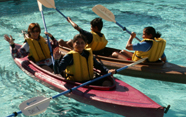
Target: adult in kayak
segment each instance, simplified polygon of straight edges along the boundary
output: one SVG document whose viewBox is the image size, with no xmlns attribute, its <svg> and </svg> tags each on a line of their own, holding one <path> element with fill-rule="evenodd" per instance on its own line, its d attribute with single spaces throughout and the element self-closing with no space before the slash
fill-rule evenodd
<svg viewBox="0 0 186 117">
<path fill-rule="evenodd" d="M 136 37 L 136 33 L 132 32 L 130 37 L 126 45 L 126 49 L 130 50 L 134 50 L 135 51 L 133 55 L 132 54 L 132 58 L 128 58 L 127 59 L 132 59 L 133 61 L 137 61 L 142 58 L 147 57 L 149 62 L 155 62 L 159 60 L 160 57 L 163 62 L 167 62 L 166 56 L 164 52 L 164 51 L 166 45 L 166 41 L 164 39 L 160 38 L 161 36 L 162 35 L 158 32 L 152 27 L 145 27 L 143 31 L 143 37 L 142 35 L 143 40 L 139 43 L 135 44 L 132 44 L 133 39 Z M 123 50 L 122 51 L 118 53 L 119 52 L 115 52 L 111 55 L 114 57 L 117 57 L 121 59 L 126 59 L 125 55 L 124 57 L 123 54 L 124 53 L 127 51 Z"/>
<path fill-rule="evenodd" d="M 67 54 L 60 60 L 59 57 L 60 59 L 61 54 L 57 51 L 54 56 L 55 56 L 55 59 L 59 59 L 59 60 L 55 60 L 54 69 L 54 70 L 56 74 L 61 74 L 65 69 L 65 76 L 67 80 L 69 80 L 79 82 L 84 82 L 93 79 L 93 75 L 94 73 L 93 68 L 95 68 L 101 70 L 102 73 L 107 73 L 112 72 L 110 73 L 115 73 L 115 70 L 113 69 L 109 70 L 104 66 L 97 61 L 93 55 L 91 48 L 87 48 L 85 49 L 87 39 L 81 34 L 76 34 L 78 35 L 75 35 L 72 41 L 73 46 L 73 50 L 72 50 Z M 98 81 L 97 83 L 100 85 L 104 84 L 106 83 L 103 81 Z M 108 80 L 107 82 L 106 84 L 108 84 Z"/>
<path fill-rule="evenodd" d="M 87 44 L 86 46 L 87 48 L 91 48 L 94 54 L 95 53 L 100 53 L 102 49 L 103 50 L 106 46 L 108 41 L 106 39 L 103 33 L 101 33 L 102 28 L 103 26 L 103 22 L 101 18 L 96 18 L 94 19 L 90 22 L 91 26 L 91 32 L 86 31 L 81 28 L 68 17 L 68 22 L 71 23 L 72 26 L 78 31 L 85 36 L 87 40 Z M 72 42 L 71 40 L 66 43 L 72 48 Z M 62 41 L 61 39 L 61 45 L 65 44 L 64 43 L 63 39 Z M 60 40 L 59 43 L 60 45 Z"/>
<path fill-rule="evenodd" d="M 41 36 L 40 35 L 41 31 L 40 27 L 38 23 L 31 23 L 28 28 L 28 38 L 25 39 L 25 41 L 20 49 L 18 51 L 15 47 L 14 41 L 11 35 L 10 34 L 10 38 L 8 35 L 4 35 L 5 40 L 9 42 L 9 43 L 12 48 L 12 52 L 14 56 L 19 58 L 24 57 L 28 55 L 28 58 L 43 68 L 52 72 L 53 70 L 52 71 L 53 66 L 52 62 L 49 48 L 47 43 L 45 39 Z M 48 36 L 52 39 L 51 43 L 53 49 L 54 48 L 58 46 L 58 42 L 57 41 L 50 33 L 46 32 L 44 33 L 49 35 Z"/>
</svg>

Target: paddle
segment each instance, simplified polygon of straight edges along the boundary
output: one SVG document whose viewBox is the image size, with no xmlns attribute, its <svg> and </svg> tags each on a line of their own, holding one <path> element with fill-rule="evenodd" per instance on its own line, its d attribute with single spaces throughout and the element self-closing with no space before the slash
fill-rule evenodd
<svg viewBox="0 0 186 117">
<path fill-rule="evenodd" d="M 102 76 L 86 82 L 80 85 L 67 90 L 68 91 L 65 91 L 59 94 L 49 98 L 43 97 L 44 96 L 35 97 L 23 102 L 19 105 L 19 107 L 21 111 L 17 112 L 15 112 L 11 115 L 7 116 L 10 117 L 11 117 L 22 113 L 28 116 L 38 115 L 39 114 L 43 112 L 48 108 L 50 101 L 51 100 L 56 98 L 62 95 L 72 92 L 72 91 L 84 86 L 101 79 L 108 76 L 112 75 L 112 73 L 107 73 L 109 74 L 106 74 Z M 133 63 L 121 68 L 116 70 L 116 73 L 128 68 L 129 67 L 130 67 L 142 62 L 148 58 L 144 58 L 142 59 L 137 61 Z"/>
<path fill-rule="evenodd" d="M 94 12 L 99 16 L 104 19 L 108 21 L 114 22 L 115 23 L 119 26 L 124 30 L 130 34 L 132 33 L 125 28 L 127 27 L 124 27 L 117 22 L 115 21 L 115 17 L 113 13 L 109 10 L 103 6 L 101 5 L 97 5 L 93 7 L 92 10 Z M 141 41 L 139 38 L 135 37 L 138 41 Z"/>
<path fill-rule="evenodd" d="M 39 9 L 41 13 L 42 18 L 45 30 L 45 32 L 47 32 L 47 28 L 46 25 L 45 20 L 42 9 L 42 4 L 37 0 Z M 52 49 L 50 43 L 48 34 L 47 36 L 46 34 L 49 48 L 52 61 L 53 66 L 54 65 L 54 61 Z"/>
<path fill-rule="evenodd" d="M 54 0 L 37 0 L 46 7 L 49 8 L 53 8 L 60 13 L 63 17 L 67 19 L 68 18 L 55 7 L 55 3 Z"/>
</svg>

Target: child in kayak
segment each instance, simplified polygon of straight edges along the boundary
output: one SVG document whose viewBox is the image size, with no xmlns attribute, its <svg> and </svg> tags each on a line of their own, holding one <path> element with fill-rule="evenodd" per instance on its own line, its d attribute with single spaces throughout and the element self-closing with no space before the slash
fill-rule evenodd
<svg viewBox="0 0 186 117">
<path fill-rule="evenodd" d="M 68 17 L 68 22 L 71 23 L 71 24 L 76 30 L 80 32 L 80 34 L 83 34 L 87 39 L 87 43 L 86 47 L 89 48 L 91 48 L 94 53 L 100 53 L 102 49 L 103 50 L 106 46 L 108 41 L 106 39 L 103 33 L 101 33 L 102 27 L 103 27 L 103 23 L 101 18 L 96 18 L 94 19 L 90 22 L 91 26 L 91 32 L 86 31 L 82 29 Z M 66 43 L 62 40 L 61 39 L 61 43 L 59 40 L 59 44 L 61 45 L 66 44 L 64 45 L 68 44 L 68 47 L 69 45 L 72 49 L 72 40 L 71 40 Z"/>
<path fill-rule="evenodd" d="M 158 32 L 157 33 L 153 27 L 145 27 L 143 31 L 143 37 L 142 35 L 143 40 L 139 43 L 135 44 L 132 44 L 133 39 L 136 37 L 136 33 L 132 32 L 130 37 L 126 45 L 126 49 L 129 50 L 135 50 L 134 55 L 133 53 L 132 58 L 125 58 L 127 57 L 123 55 L 128 53 L 125 53 L 125 50 L 122 50 L 122 51 L 118 53 L 119 52 L 115 52 L 111 55 L 114 57 L 116 57 L 122 59 L 129 59 L 127 60 L 133 59 L 131 60 L 136 61 L 142 58 L 148 57 L 148 61 L 151 62 L 155 62 L 159 60 L 160 57 L 163 62 L 167 62 L 166 56 L 164 52 L 165 47 L 166 43 L 167 42 L 163 39 L 159 37 L 162 35 Z M 130 54 L 129 56 L 131 56 Z"/>
<path fill-rule="evenodd" d="M 115 72 L 115 70 L 113 69 L 109 70 L 104 66 L 97 61 L 93 55 L 91 48 L 86 48 L 85 50 L 86 43 L 86 39 L 82 34 L 79 34 L 75 35 L 72 41 L 73 46 L 73 50 L 72 50 L 67 54 L 60 60 L 57 60 L 55 61 L 54 70 L 56 74 L 60 74 L 61 72 L 65 70 L 67 80 L 75 81 L 80 82 L 84 82 L 93 79 L 93 68 L 99 69 L 100 70 L 104 73 L 110 73 L 110 72 L 114 74 Z M 55 59 L 59 59 L 61 55 L 60 54 L 59 52 L 56 52 L 54 56 L 55 56 Z"/>
<path fill-rule="evenodd" d="M 8 35 L 4 35 L 5 40 L 9 42 L 9 43 L 12 48 L 12 52 L 14 57 L 18 57 L 19 58 L 24 57 L 28 55 L 29 59 L 36 63 L 38 65 L 42 67 L 47 70 L 52 71 L 54 70 L 50 69 L 53 67 L 49 48 L 47 42 L 46 44 L 46 40 L 41 36 L 40 35 L 41 31 L 40 27 L 38 23 L 31 23 L 28 28 L 28 36 L 25 40 L 25 41 L 19 50 L 18 51 L 15 47 L 14 41 L 11 35 L 10 34 L 10 38 Z M 51 44 L 53 48 L 57 47 L 58 46 L 58 42 L 57 41 L 50 33 L 46 32 L 45 32 L 52 40 Z"/>
</svg>

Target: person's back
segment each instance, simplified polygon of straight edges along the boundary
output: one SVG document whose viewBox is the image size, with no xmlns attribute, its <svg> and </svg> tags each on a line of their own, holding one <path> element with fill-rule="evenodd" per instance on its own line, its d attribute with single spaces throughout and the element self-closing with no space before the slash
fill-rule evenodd
<svg viewBox="0 0 186 117">
<path fill-rule="evenodd" d="M 69 18 L 68 19 L 68 20 L 76 30 L 77 30 L 86 37 L 87 41 L 87 46 L 85 47 L 93 49 L 91 50 L 93 51 L 99 51 L 105 48 L 108 42 L 105 37 L 103 33 L 101 33 L 102 27 L 103 27 L 103 23 L 101 18 L 96 18 L 94 19 L 90 22 L 91 26 L 91 32 L 86 31 L 82 29 Z M 67 42 L 68 46 L 71 46 L 72 49 L 72 42 L 71 40 Z M 61 45 L 66 45 L 66 44 L 62 39 L 61 41 Z"/>
<path fill-rule="evenodd" d="M 159 37 L 162 35 L 158 32 L 157 33 L 153 27 L 145 27 L 143 31 L 143 37 L 142 35 L 143 40 L 139 43 L 135 44 L 132 44 L 132 42 L 136 35 L 133 31 L 126 45 L 126 49 L 130 50 L 134 50 L 135 51 L 132 57 L 132 60 L 135 61 L 136 61 L 145 57 L 148 57 L 148 61 L 150 62 L 154 62 L 159 60 L 160 57 L 162 61 L 165 62 L 167 61 L 164 52 L 165 47 L 166 43 L 167 42 L 163 39 Z M 113 57 L 117 57 L 122 59 L 123 58 L 125 59 L 122 54 L 122 53 L 115 52 L 111 55 L 113 55 Z"/>
<path fill-rule="evenodd" d="M 154 40 L 150 39 L 144 39 L 140 42 L 148 41 L 146 42 L 151 41 L 152 41 L 152 44 L 150 48 L 149 46 L 149 50 L 145 51 L 135 51 L 132 57 L 133 62 L 134 61 L 137 61 L 141 59 L 142 58 L 148 57 L 148 61 L 151 62 L 155 62 L 159 60 L 159 57 L 160 59 L 162 55 L 163 55 L 166 43 L 166 41 L 164 39 L 160 38 Z"/>
</svg>

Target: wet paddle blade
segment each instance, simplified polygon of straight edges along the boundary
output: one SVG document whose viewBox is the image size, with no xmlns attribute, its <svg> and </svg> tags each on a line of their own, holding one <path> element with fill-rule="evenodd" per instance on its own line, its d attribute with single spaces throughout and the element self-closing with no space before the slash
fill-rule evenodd
<svg viewBox="0 0 186 117">
<path fill-rule="evenodd" d="M 121 68 L 120 68 L 115 71 L 119 72 L 123 70 L 128 68 L 129 67 L 133 66 L 142 62 L 147 59 L 147 57 L 142 59 L 141 59 L 133 63 Z"/>
<path fill-rule="evenodd" d="M 42 11 L 42 4 L 37 0 L 38 5 L 39 9 L 39 11 Z"/>
<path fill-rule="evenodd" d="M 104 19 L 108 21 L 110 21 L 116 23 L 114 14 L 109 10 L 103 6 L 101 5 L 97 5 L 93 7 L 92 10 L 94 12 L 99 16 Z"/>
<path fill-rule="evenodd" d="M 56 9 L 54 0 L 38 0 L 41 4 L 48 8 L 52 8 Z"/>
<path fill-rule="evenodd" d="M 35 97 L 25 101 L 20 104 L 19 107 L 23 114 L 27 116 L 32 116 L 37 115 L 44 112 L 47 108 L 49 105 L 51 98 L 48 98 L 41 96 L 37 97 Z"/>
<path fill-rule="evenodd" d="M 144 58 L 139 60 L 131 64 L 127 65 L 128 67 L 133 66 L 142 62 L 148 58 L 146 57 Z"/>
<path fill-rule="evenodd" d="M 99 16 L 104 19 L 108 21 L 114 22 L 115 23 L 119 26 L 125 31 L 130 34 L 132 33 L 126 29 L 127 28 L 122 26 L 122 25 L 115 21 L 115 17 L 113 13 L 105 7 L 101 5 L 97 5 L 93 7 L 92 10 L 94 12 Z M 141 41 L 139 38 L 135 37 L 138 41 Z"/>
</svg>

